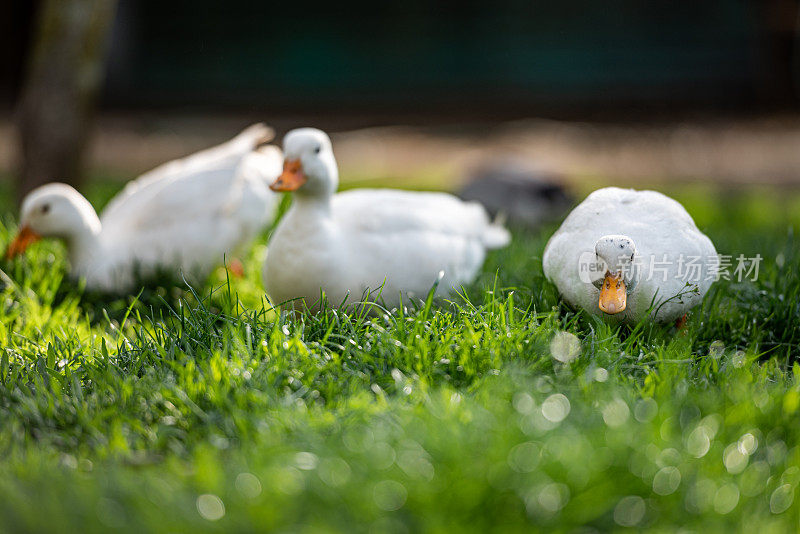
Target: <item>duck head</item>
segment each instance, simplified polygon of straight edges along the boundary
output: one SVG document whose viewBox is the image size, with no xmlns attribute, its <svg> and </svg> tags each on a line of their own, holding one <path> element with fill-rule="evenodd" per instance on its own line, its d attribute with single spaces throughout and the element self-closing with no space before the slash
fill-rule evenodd
<svg viewBox="0 0 800 534">
<path fill-rule="evenodd" d="M 338 171 L 329 137 L 323 131 L 312 128 L 303 128 L 290 131 L 284 138 L 284 165 L 283 172 L 270 187 L 274 191 L 282 192 L 294 191 L 300 196 L 329 196 L 336 192 L 338 185 Z"/>
<path fill-rule="evenodd" d="M 100 230 L 100 221 L 90 203 L 71 186 L 59 183 L 51 183 L 33 190 L 23 200 L 18 234 L 9 245 L 6 254 L 9 259 L 21 254 L 33 243 L 44 237 L 52 237 L 65 240 L 68 246 L 79 245 L 89 237 L 95 236 Z"/>
<path fill-rule="evenodd" d="M 599 238 L 595 245 L 595 251 L 597 258 L 603 262 L 607 269 L 604 277 L 594 283 L 600 291 L 598 306 L 604 312 L 608 314 L 616 314 L 625 310 L 627 305 L 627 296 L 635 289 L 638 279 L 638 271 L 635 264 L 637 253 L 634 241 L 629 237 L 622 235 L 607 235 Z"/>
</svg>

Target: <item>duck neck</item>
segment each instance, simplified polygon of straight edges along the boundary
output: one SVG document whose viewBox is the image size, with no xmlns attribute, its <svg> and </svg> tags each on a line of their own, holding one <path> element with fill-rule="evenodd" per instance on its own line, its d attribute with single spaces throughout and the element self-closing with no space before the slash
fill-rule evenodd
<svg viewBox="0 0 800 534">
<path fill-rule="evenodd" d="M 83 223 L 71 231 L 64 238 L 67 246 L 70 263 L 74 269 L 81 270 L 81 267 L 92 261 L 97 252 L 99 244 L 99 237 L 101 229 L 101 223 L 95 212 L 89 214 L 84 214 Z"/>
<path fill-rule="evenodd" d="M 330 218 L 331 214 L 331 206 L 332 194 L 322 194 L 308 195 L 296 194 L 293 203 L 293 211 L 304 214 L 302 215 L 311 219 L 316 218 Z"/>
</svg>

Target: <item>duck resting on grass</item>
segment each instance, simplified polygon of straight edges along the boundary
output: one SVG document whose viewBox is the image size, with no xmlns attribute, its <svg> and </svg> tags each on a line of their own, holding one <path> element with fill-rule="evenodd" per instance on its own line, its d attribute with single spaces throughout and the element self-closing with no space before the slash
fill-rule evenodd
<svg viewBox="0 0 800 534">
<path fill-rule="evenodd" d="M 714 245 L 697 227 L 691 217 L 678 202 L 658 192 L 609 187 L 595 191 L 573 210 L 549 241 L 544 251 L 543 264 L 545 276 L 554 283 L 565 300 L 572 305 L 615 322 L 635 323 L 650 314 L 655 321 L 668 322 L 682 319 L 689 310 L 700 302 L 717 276 L 719 261 Z"/>
<path fill-rule="evenodd" d="M 22 254 L 31 243 L 43 237 L 61 238 L 67 246 L 71 277 L 85 280 L 87 290 L 120 293 L 132 290 L 136 281 L 164 274 L 178 278 L 183 276 L 192 283 L 202 283 L 212 270 L 241 247 L 249 243 L 272 219 L 277 197 L 268 186 L 281 173 L 282 156 L 278 147 L 262 145 L 272 139 L 272 129 L 257 123 L 226 143 L 162 165 L 131 182 L 110 202 L 99 217 L 90 203 L 73 188 L 65 184 L 53 183 L 39 187 L 27 195 L 22 204 L 19 232 L 6 251 L 8 259 Z"/>
<path fill-rule="evenodd" d="M 321 307 L 323 293 L 328 305 L 334 307 L 358 305 L 364 301 L 381 303 L 393 308 L 406 298 L 425 298 L 443 272 L 436 293 L 441 294 L 473 281 L 484 260 L 487 250 L 504 246 L 511 240 L 508 231 L 501 225 L 491 221 L 485 209 L 477 203 L 465 202 L 447 193 L 411 192 L 386 189 L 360 189 L 337 194 L 338 171 L 330 140 L 324 132 L 309 127 L 288 132 L 284 140 L 284 171 L 271 188 L 275 191 L 294 191 L 293 204 L 272 235 L 263 272 L 264 286 L 273 303 L 291 308 L 316 310 Z"/>
</svg>

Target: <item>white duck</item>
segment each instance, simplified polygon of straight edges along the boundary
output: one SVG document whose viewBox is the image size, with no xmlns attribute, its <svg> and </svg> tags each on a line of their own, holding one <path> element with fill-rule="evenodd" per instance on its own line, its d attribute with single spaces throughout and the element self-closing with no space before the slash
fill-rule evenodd
<svg viewBox="0 0 800 534">
<path fill-rule="evenodd" d="M 678 202 L 658 192 L 609 187 L 595 191 L 573 210 L 547 244 L 543 258 L 544 275 L 554 283 L 565 300 L 592 313 L 610 318 L 615 322 L 635 322 L 647 315 L 651 307 L 654 320 L 665 322 L 679 319 L 700 302 L 716 278 L 719 262 L 715 248 L 709 238 L 699 231 L 691 217 Z"/>
<path fill-rule="evenodd" d="M 138 278 L 151 276 L 159 272 L 185 277 L 194 283 L 203 282 L 212 269 L 242 246 L 248 244 L 272 218 L 277 198 L 268 185 L 281 173 L 282 155 L 276 146 L 260 146 L 272 138 L 272 130 L 258 123 L 226 143 L 162 165 L 131 182 L 110 202 L 99 218 L 89 201 L 67 184 L 51 183 L 35 189 L 23 200 L 19 233 L 8 249 L 7 256 L 13 257 L 24 252 L 28 245 L 42 237 L 61 238 L 67 245 L 72 277 L 85 279 L 87 289 L 113 292 L 129 291 Z"/>
<path fill-rule="evenodd" d="M 396 306 L 402 298 L 425 298 L 441 272 L 445 273 L 436 291 L 440 294 L 473 280 L 482 264 L 487 250 L 504 246 L 510 239 L 508 231 L 500 225 L 492 223 L 482 205 L 463 201 L 446 193 L 408 192 L 395 190 L 363 189 L 336 194 L 338 183 L 338 170 L 328 135 L 318 129 L 305 128 L 289 131 L 284 140 L 285 161 L 283 173 L 271 188 L 276 191 L 295 191 L 293 204 L 272 235 L 263 274 L 266 291 L 274 303 L 302 307 L 301 298 L 309 309 L 319 309 L 323 291 L 330 306 L 350 305 L 367 300 L 380 301 L 390 307 Z"/>
</svg>

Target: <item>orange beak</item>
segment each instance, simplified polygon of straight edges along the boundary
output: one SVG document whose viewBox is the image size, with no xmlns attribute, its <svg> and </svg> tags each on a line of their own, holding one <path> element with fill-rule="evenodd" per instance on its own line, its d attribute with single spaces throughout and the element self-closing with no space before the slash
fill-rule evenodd
<svg viewBox="0 0 800 534">
<path fill-rule="evenodd" d="M 621 274 L 613 275 L 607 271 L 600 293 L 599 302 L 599 308 L 604 312 L 608 314 L 616 314 L 625 310 L 627 297 L 626 287 Z"/>
<path fill-rule="evenodd" d="M 23 225 L 19 230 L 18 233 L 14 239 L 9 245 L 7 249 L 6 256 L 7 259 L 11 259 L 25 252 L 26 249 L 33 243 L 41 239 L 41 236 L 35 232 L 27 225 Z"/>
<path fill-rule="evenodd" d="M 301 163 L 299 159 L 287 160 L 284 163 L 284 168 L 283 172 L 274 183 L 270 185 L 270 189 L 277 192 L 286 192 L 298 190 L 308 180 L 303 172 Z"/>
</svg>

